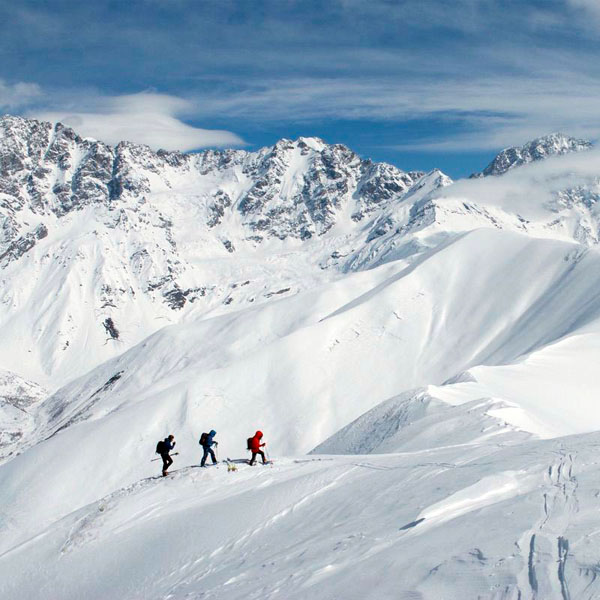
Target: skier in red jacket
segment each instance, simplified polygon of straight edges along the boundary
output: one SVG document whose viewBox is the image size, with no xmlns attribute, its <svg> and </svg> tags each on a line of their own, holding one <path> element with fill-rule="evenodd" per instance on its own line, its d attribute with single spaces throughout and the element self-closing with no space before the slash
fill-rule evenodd
<svg viewBox="0 0 600 600">
<path fill-rule="evenodd" d="M 251 467 L 254 463 L 257 455 L 261 455 L 263 464 L 266 464 L 265 455 L 261 448 L 265 446 L 265 443 L 261 443 L 261 440 L 264 434 L 260 431 L 257 431 L 253 437 L 248 439 L 248 446 L 252 453 L 252 457 L 249 463 Z"/>
</svg>

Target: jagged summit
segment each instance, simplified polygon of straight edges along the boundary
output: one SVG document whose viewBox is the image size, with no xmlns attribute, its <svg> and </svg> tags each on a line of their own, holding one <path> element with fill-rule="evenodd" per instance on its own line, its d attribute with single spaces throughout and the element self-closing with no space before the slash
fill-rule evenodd
<svg viewBox="0 0 600 600">
<path fill-rule="evenodd" d="M 471 177 L 480 177 L 492 175 L 500 175 L 515 167 L 552 156 L 587 150 L 592 147 L 592 143 L 588 141 L 574 138 L 557 132 L 533 140 L 520 147 L 510 147 L 499 153 L 482 172 L 471 175 Z"/>
<path fill-rule="evenodd" d="M 268 237 L 305 239 L 325 233 L 334 225 L 343 206 L 352 205 L 350 213 L 354 221 L 359 221 L 386 201 L 399 197 L 423 176 L 422 172 L 405 172 L 391 165 L 363 159 L 342 144 L 328 144 L 318 138 L 281 139 L 273 146 L 250 152 L 239 150 L 209 150 L 194 154 L 163 151 L 154 152 L 149 147 L 124 141 L 112 147 L 90 138 L 82 138 L 73 130 L 63 125 L 6 115 L 0 119 L 0 191 L 14 197 L 13 209 L 33 208 L 35 213 L 53 213 L 59 217 L 88 204 L 111 206 L 118 200 L 133 200 L 154 192 L 193 187 L 203 197 L 205 225 L 213 228 L 226 220 L 226 212 L 241 212 L 248 235 L 256 240 Z M 1 247 L 11 236 L 5 232 Z M 220 175 L 229 181 L 216 181 Z"/>
<path fill-rule="evenodd" d="M 405 198 L 422 198 L 440 184 L 420 172 L 405 172 L 389 164 L 364 159 L 342 144 L 329 144 L 317 138 L 281 139 L 275 145 L 252 152 L 241 150 L 211 150 L 190 154 L 159 150 L 125 141 L 113 146 L 80 135 L 65 125 L 6 115 L 0 119 L 0 270 L 4 283 L 0 324 L 14 339 L 40 338 L 33 330 L 34 313 L 49 347 L 35 343 L 36 358 L 27 364 L 43 364 L 43 372 L 56 376 L 60 370 L 71 371 L 74 361 L 88 361 L 98 347 L 101 359 L 110 357 L 172 319 L 199 306 L 228 310 L 298 291 L 298 269 L 311 270 L 315 279 L 328 270 L 342 271 L 356 255 L 355 269 L 366 268 L 385 255 L 395 231 L 411 218 L 403 203 Z M 363 251 L 382 212 L 390 213 L 388 235 L 376 240 L 381 250 L 374 255 Z M 39 301 L 37 294 L 43 288 L 43 296 L 55 298 L 49 308 Z M 18 367 L 12 356 L 6 355 L 6 367 Z M 23 374 L 42 382 L 38 370 Z M 260 252 L 273 254 L 267 262 Z M 304 254 L 299 260 L 290 251 Z"/>
<path fill-rule="evenodd" d="M 21 342 L 0 356 L 0 366 L 44 385 L 74 376 L 128 348 L 167 323 L 175 323 L 190 313 L 213 314 L 239 310 L 305 291 L 320 282 L 401 259 L 409 261 L 455 234 L 477 228 L 503 229 L 595 245 L 600 238 L 599 192 L 596 179 L 581 179 L 580 185 L 554 189 L 535 214 L 520 213 L 527 206 L 495 198 L 493 180 L 485 193 L 469 198 L 469 191 L 453 188 L 451 179 L 438 170 L 405 172 L 391 165 L 364 159 L 343 144 L 329 144 L 317 138 L 282 139 L 272 146 L 252 152 L 244 150 L 211 150 L 190 154 L 154 150 L 125 141 L 113 146 L 77 134 L 71 127 L 7 115 L 0 119 L 0 323 L 4 336 Z M 560 136 L 550 136 L 519 150 L 519 157 L 555 153 L 574 145 Z"/>
</svg>

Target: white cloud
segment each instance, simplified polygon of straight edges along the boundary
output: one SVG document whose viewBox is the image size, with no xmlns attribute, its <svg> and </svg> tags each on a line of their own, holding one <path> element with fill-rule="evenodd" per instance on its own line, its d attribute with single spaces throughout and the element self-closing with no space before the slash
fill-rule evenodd
<svg viewBox="0 0 600 600">
<path fill-rule="evenodd" d="M 572 67 L 575 57 L 560 53 L 539 59 L 533 55 L 520 61 L 532 75 L 512 74 L 471 74 L 463 80 L 455 73 L 448 77 L 432 77 L 424 74 L 401 78 L 391 76 L 386 78 L 314 77 L 240 81 L 237 91 L 221 89 L 192 100 L 164 94 L 146 92 L 109 98 L 90 91 L 50 93 L 34 84 L 23 83 L 7 85 L 0 79 L 0 106 L 46 120 L 63 122 L 81 134 L 113 144 L 123 140 L 146 144 L 153 148 L 184 151 L 211 146 L 227 147 L 244 145 L 244 141 L 233 132 L 198 128 L 181 121 L 186 117 L 207 122 L 224 115 L 233 120 L 246 120 L 256 123 L 318 121 L 329 119 L 372 120 L 396 122 L 434 119 L 440 123 L 439 130 L 429 132 L 408 142 L 399 139 L 397 144 L 386 144 L 402 151 L 420 150 L 436 152 L 488 150 L 520 144 L 555 130 L 592 140 L 600 139 L 600 123 L 596 101 L 600 94 L 600 81 L 593 69 L 586 73 Z"/>
<path fill-rule="evenodd" d="M 11 111 L 18 110 L 28 105 L 33 101 L 39 98 L 42 94 L 41 88 L 36 84 L 22 82 L 18 82 L 14 84 L 7 84 L 4 80 L 0 79 L 0 109 L 4 111 Z"/>
<path fill-rule="evenodd" d="M 92 97 L 82 100 L 83 105 L 89 108 L 75 111 L 60 110 L 42 111 L 31 111 L 32 117 L 53 122 L 60 122 L 73 128 L 81 135 L 98 139 L 110 144 L 115 144 L 124 140 L 147 145 L 154 149 L 178 150 L 185 151 L 206 147 L 240 146 L 246 144 L 240 137 L 230 131 L 204 129 L 190 126 L 177 117 L 194 113 L 194 104 L 179 97 L 161 94 L 144 92 L 136 94 L 113 97 Z"/>
<path fill-rule="evenodd" d="M 225 2 L 219 11 L 187 11 L 185 2 L 175 8 L 178 15 L 167 29 L 150 13 L 142 25 L 101 13 L 109 27 L 96 28 L 97 10 L 87 14 L 86 2 L 76 18 L 51 11 L 24 9 L 15 13 L 19 27 L 6 29 L 14 46 L 26 31 L 40 34 L 28 37 L 36 56 L 56 51 L 67 38 L 69 47 L 89 46 L 89 57 L 70 53 L 63 83 L 68 83 L 68 74 L 88 63 L 92 65 L 85 80 L 96 90 L 43 89 L 36 86 L 21 90 L 0 82 L 0 105 L 22 113 L 66 122 L 82 133 L 113 143 L 125 138 L 152 146 L 187 150 L 200 147 L 241 145 L 242 140 L 232 132 L 197 129 L 188 123 L 223 123 L 224 117 L 247 131 L 264 124 L 278 123 L 272 130 L 298 129 L 298 124 L 311 122 L 310 130 L 318 132 L 320 122 L 341 120 L 370 121 L 401 123 L 414 142 L 408 148 L 441 151 L 490 149 L 519 143 L 554 130 L 589 138 L 600 137 L 597 99 L 600 95 L 600 65 L 597 42 L 600 19 L 600 0 L 555 0 L 544 2 L 518 2 L 469 0 L 417 2 L 413 0 L 332 0 L 320 14 L 302 3 L 269 3 L 257 18 L 253 12 L 243 12 Z M 141 81 L 187 98 L 149 93 L 115 97 L 103 96 L 102 86 L 134 85 Z M 128 57 L 136 57 L 137 75 L 132 79 Z M 397 139 L 397 148 L 409 140 Z"/>
<path fill-rule="evenodd" d="M 586 151 L 551 157 L 541 161 L 535 161 L 512 170 L 498 177 L 459 180 L 450 187 L 440 190 L 438 195 L 449 197 L 485 198 L 486 204 L 497 204 L 509 212 L 518 213 L 527 218 L 536 219 L 532 211 L 539 211 L 541 206 L 550 201 L 556 192 L 573 188 L 584 184 L 595 190 L 598 186 L 598 175 L 600 171 L 600 150 L 592 149 Z"/>
</svg>

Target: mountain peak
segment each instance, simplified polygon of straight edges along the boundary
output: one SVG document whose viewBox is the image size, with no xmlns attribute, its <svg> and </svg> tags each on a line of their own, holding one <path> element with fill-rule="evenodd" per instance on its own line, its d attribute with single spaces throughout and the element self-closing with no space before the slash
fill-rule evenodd
<svg viewBox="0 0 600 600">
<path fill-rule="evenodd" d="M 327 145 L 323 140 L 317 137 L 305 137 L 301 136 L 295 141 L 299 146 L 303 145 L 308 147 L 316 151 L 322 151 Z"/>
<path fill-rule="evenodd" d="M 559 132 L 555 132 L 535 139 L 519 147 L 510 147 L 503 150 L 494 158 L 482 172 L 471 175 L 472 178 L 494 175 L 500 175 L 518 166 L 535 161 L 542 160 L 548 157 L 562 155 L 573 152 L 577 152 L 590 149 L 593 145 L 589 141 L 575 138 Z"/>
</svg>

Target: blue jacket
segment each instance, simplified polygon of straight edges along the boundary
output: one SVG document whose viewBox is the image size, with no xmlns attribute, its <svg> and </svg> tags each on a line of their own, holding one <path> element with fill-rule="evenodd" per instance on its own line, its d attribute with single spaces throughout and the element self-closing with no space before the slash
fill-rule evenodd
<svg viewBox="0 0 600 600">
<path fill-rule="evenodd" d="M 210 448 L 213 444 L 217 443 L 212 439 L 216 436 L 216 432 L 215 430 L 211 430 L 208 435 L 206 441 L 204 445 L 205 448 Z"/>
<path fill-rule="evenodd" d="M 175 443 L 177 442 L 172 442 L 168 439 L 170 438 L 165 438 L 164 443 L 165 452 L 167 452 L 167 453 L 174 449 Z"/>
</svg>

